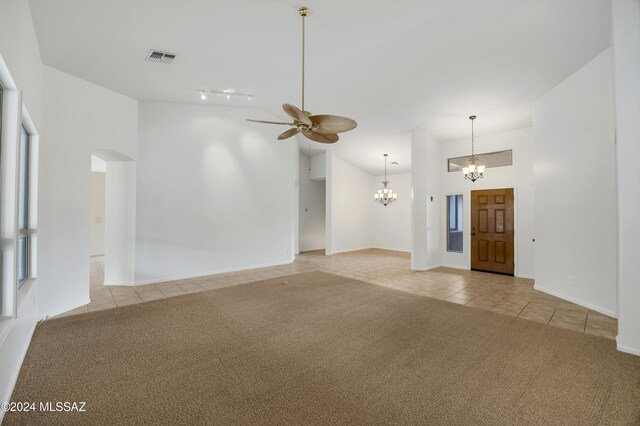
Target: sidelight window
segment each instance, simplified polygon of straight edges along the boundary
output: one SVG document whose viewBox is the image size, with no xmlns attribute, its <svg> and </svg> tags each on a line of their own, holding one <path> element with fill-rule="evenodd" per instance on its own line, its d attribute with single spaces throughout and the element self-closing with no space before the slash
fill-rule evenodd
<svg viewBox="0 0 640 426">
<path fill-rule="evenodd" d="M 463 252 L 463 201 L 462 195 L 447 195 L 447 251 L 461 253 Z"/>
<path fill-rule="evenodd" d="M 17 252 L 18 266 L 18 287 L 20 288 L 26 281 L 29 277 L 29 246 L 30 242 L 29 231 L 29 180 L 30 135 L 23 125 L 21 130 L 19 153 L 18 208 L 18 248 Z"/>
</svg>

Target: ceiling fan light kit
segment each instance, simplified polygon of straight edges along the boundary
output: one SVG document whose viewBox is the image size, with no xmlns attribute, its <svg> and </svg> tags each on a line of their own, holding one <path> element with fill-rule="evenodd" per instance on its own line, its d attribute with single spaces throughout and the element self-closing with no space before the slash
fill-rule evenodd
<svg viewBox="0 0 640 426">
<path fill-rule="evenodd" d="M 302 19 L 302 101 L 301 103 L 302 109 L 287 103 L 283 104 L 283 110 L 293 119 L 293 123 L 283 122 L 246 119 L 248 121 L 270 124 L 285 125 L 293 127 L 278 136 L 278 140 L 284 140 L 300 133 L 307 138 L 316 142 L 328 144 L 337 142 L 339 139 L 338 133 L 345 132 L 353 129 L 358 125 L 355 121 L 349 118 L 332 115 L 314 115 L 305 110 L 305 19 L 309 11 L 307 7 L 303 6 L 297 10 Z"/>
</svg>

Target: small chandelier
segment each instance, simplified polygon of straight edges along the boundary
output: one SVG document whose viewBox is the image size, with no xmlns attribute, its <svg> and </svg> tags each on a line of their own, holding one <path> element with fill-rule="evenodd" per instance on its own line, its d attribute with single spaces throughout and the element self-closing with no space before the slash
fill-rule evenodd
<svg viewBox="0 0 640 426">
<path fill-rule="evenodd" d="M 383 188 L 378 190 L 374 195 L 374 199 L 378 202 L 384 206 L 386 206 L 391 203 L 397 199 L 397 194 L 392 191 L 388 186 L 388 181 L 386 176 L 387 172 L 387 160 L 388 154 L 384 154 L 385 162 L 385 169 L 384 182 L 382 180 Z"/>
<path fill-rule="evenodd" d="M 478 157 L 474 153 L 474 132 L 473 121 L 477 116 L 473 115 L 468 118 L 471 120 L 472 128 L 472 153 L 469 159 L 469 166 L 463 168 L 464 177 L 474 182 L 478 179 L 482 178 L 484 174 L 485 165 L 477 165 Z"/>
</svg>

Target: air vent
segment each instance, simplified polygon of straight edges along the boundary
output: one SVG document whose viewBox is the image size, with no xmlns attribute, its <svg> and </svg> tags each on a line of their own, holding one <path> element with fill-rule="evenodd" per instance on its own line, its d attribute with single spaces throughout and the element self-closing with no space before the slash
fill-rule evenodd
<svg viewBox="0 0 640 426">
<path fill-rule="evenodd" d="M 158 62 L 167 64 L 171 64 L 175 58 L 176 58 L 177 54 L 155 50 L 151 49 L 148 53 L 145 59 L 152 62 Z"/>
</svg>

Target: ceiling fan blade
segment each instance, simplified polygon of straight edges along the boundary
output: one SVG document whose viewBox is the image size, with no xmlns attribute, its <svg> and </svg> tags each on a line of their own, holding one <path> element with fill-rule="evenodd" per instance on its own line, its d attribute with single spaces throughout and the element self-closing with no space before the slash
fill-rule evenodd
<svg viewBox="0 0 640 426">
<path fill-rule="evenodd" d="M 309 117 L 313 123 L 314 127 L 313 130 L 319 133 L 327 134 L 328 133 L 337 133 L 349 131 L 357 127 L 357 123 L 350 118 L 332 115 L 314 115 Z"/>
<path fill-rule="evenodd" d="M 250 119 L 246 119 L 246 121 L 254 122 L 259 123 L 273 124 L 284 125 L 288 125 L 293 126 L 296 124 L 292 123 L 280 122 L 271 121 L 267 121 Z"/>
<path fill-rule="evenodd" d="M 324 133 L 318 133 L 311 130 L 303 129 L 302 132 L 304 136 L 316 142 L 328 144 L 334 143 L 338 141 L 340 137 L 336 134 Z"/>
<path fill-rule="evenodd" d="M 283 110 L 292 118 L 296 121 L 304 124 L 308 126 L 312 126 L 312 122 L 306 114 L 301 110 L 295 106 L 290 104 L 285 103 L 283 106 Z"/>
<path fill-rule="evenodd" d="M 293 128 L 286 131 L 279 135 L 277 139 L 279 140 L 283 140 L 289 138 L 298 134 L 298 130 L 297 128 Z"/>
</svg>

